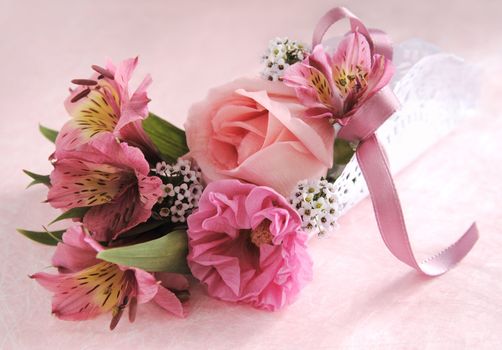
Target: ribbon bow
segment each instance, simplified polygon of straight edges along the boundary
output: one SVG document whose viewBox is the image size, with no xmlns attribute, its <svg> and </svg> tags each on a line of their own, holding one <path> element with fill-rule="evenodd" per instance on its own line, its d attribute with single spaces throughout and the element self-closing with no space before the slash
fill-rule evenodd
<svg viewBox="0 0 502 350">
<path fill-rule="evenodd" d="M 405 223 L 400 202 L 389 167 L 387 158 L 383 148 L 376 137 L 375 132 L 399 107 L 399 102 L 390 88 L 386 86 L 366 101 L 357 110 L 346 125 L 341 128 L 338 137 L 357 144 L 356 153 L 357 160 L 368 187 L 380 233 L 386 245 L 393 255 L 406 264 L 429 276 L 436 276 L 446 272 L 466 256 L 478 239 L 479 234 L 475 223 L 455 242 L 437 254 L 419 263 L 413 253 Z M 322 17 L 314 31 L 312 48 L 319 44 L 329 27 L 340 20 L 345 18 L 349 19 L 352 31 L 357 31 L 365 36 L 369 43 L 372 52 L 378 53 L 392 60 L 392 46 L 388 37 L 384 32 L 373 29 L 368 30 L 360 20 L 347 9 L 340 7 L 331 10 Z"/>
</svg>

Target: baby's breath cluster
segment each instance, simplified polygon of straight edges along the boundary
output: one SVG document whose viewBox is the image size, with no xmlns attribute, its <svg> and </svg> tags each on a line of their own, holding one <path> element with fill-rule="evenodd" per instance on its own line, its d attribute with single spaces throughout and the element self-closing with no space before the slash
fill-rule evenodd
<svg viewBox="0 0 502 350">
<path fill-rule="evenodd" d="M 163 195 L 159 197 L 158 202 L 153 208 L 153 216 L 158 219 L 169 220 L 174 223 L 183 223 L 191 212 L 198 207 L 198 202 L 203 190 L 201 183 L 201 172 L 199 168 L 192 165 L 189 160 L 178 159 L 177 163 L 173 165 L 162 162 L 157 163 L 155 168 L 151 171 L 162 180 Z"/>
<path fill-rule="evenodd" d="M 303 222 L 303 227 L 307 233 L 322 235 L 333 231 L 337 226 L 337 219 L 339 215 L 339 207 L 334 184 L 324 179 L 318 180 L 306 180 L 300 181 L 290 197 L 290 202 L 300 215 Z"/>
<path fill-rule="evenodd" d="M 261 75 L 266 79 L 273 81 L 281 80 L 286 69 L 293 64 L 304 59 L 308 53 L 304 45 L 295 41 L 290 40 L 287 38 L 279 38 L 279 37 L 270 41 L 267 51 L 263 56 L 263 61 L 265 65 Z"/>
</svg>

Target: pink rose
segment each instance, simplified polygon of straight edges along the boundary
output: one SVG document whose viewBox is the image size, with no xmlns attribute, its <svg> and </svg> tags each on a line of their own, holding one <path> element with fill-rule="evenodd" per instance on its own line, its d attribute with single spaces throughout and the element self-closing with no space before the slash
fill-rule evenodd
<svg viewBox="0 0 502 350">
<path fill-rule="evenodd" d="M 272 82 L 259 78 L 243 78 L 211 90 L 205 101 L 194 105 L 190 110 L 185 126 L 190 154 L 200 166 L 207 182 L 228 178 L 236 178 L 259 185 L 269 186 L 284 195 L 288 195 L 299 180 L 322 177 L 332 165 L 333 155 L 334 130 L 326 120 L 304 119 L 306 109 L 296 97 L 295 90 L 280 82 Z"/>
<path fill-rule="evenodd" d="M 221 180 L 209 184 L 200 199 L 198 211 L 188 217 L 189 256 L 188 262 L 193 275 L 207 286 L 208 294 L 220 300 L 250 304 L 254 307 L 269 310 L 276 310 L 291 303 L 300 290 L 312 277 L 312 262 L 306 250 L 307 234 L 301 230 L 301 220 L 298 214 L 281 195 L 269 188 L 246 184 L 236 180 Z"/>
</svg>

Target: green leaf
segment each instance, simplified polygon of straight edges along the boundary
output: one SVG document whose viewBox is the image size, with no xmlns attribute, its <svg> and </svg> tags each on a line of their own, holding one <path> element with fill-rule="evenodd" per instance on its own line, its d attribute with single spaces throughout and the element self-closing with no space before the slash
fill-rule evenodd
<svg viewBox="0 0 502 350">
<path fill-rule="evenodd" d="M 334 151 L 334 163 L 337 164 L 342 165 L 346 165 L 350 160 L 355 152 L 350 142 L 341 139 L 337 139 L 335 140 Z"/>
<path fill-rule="evenodd" d="M 58 131 L 48 128 L 40 124 L 39 125 L 39 130 L 42 134 L 44 136 L 50 141 L 54 143 L 57 137 L 58 133 Z"/>
<path fill-rule="evenodd" d="M 55 224 L 54 223 L 65 219 L 78 218 L 83 218 L 86 213 L 90 208 L 91 207 L 79 207 L 77 208 L 73 208 L 68 210 L 59 216 L 51 222 L 50 221 L 49 225 Z"/>
<path fill-rule="evenodd" d="M 42 175 L 31 172 L 27 170 L 23 170 L 24 173 L 32 178 L 34 180 L 26 187 L 30 187 L 36 184 L 43 184 L 47 186 L 50 186 L 50 176 L 48 175 Z"/>
<path fill-rule="evenodd" d="M 167 162 L 172 163 L 176 162 L 177 158 L 185 154 L 189 151 L 186 142 L 185 132 L 172 124 L 150 112 L 148 117 L 143 121 L 142 125 L 144 130 L 158 150 L 161 156 L 161 158 Z"/>
<path fill-rule="evenodd" d="M 181 273 L 185 274 L 190 272 L 186 262 L 186 258 L 188 251 L 188 241 L 186 232 L 182 230 L 178 230 L 169 233 L 163 237 L 150 241 L 133 245 L 104 250 L 98 253 L 97 258 L 122 265 L 139 268 L 151 272 L 166 272 Z"/>
<path fill-rule="evenodd" d="M 333 167 L 328 170 L 327 177 L 328 180 L 333 182 L 338 178 L 345 167 L 345 165 L 349 162 L 353 155 L 355 151 L 350 142 L 340 139 L 336 139 L 334 146 L 334 152 Z"/>
<path fill-rule="evenodd" d="M 158 220 L 153 220 L 155 221 L 151 221 L 140 224 L 132 229 L 121 234 L 120 237 L 122 238 L 135 236 L 155 229 L 165 224 L 167 222 Z"/>
<path fill-rule="evenodd" d="M 21 229 L 17 229 L 17 231 L 26 237 L 32 240 L 42 244 L 54 246 L 62 240 L 62 235 L 67 230 L 53 231 L 52 232 L 46 231 L 32 231 Z"/>
</svg>

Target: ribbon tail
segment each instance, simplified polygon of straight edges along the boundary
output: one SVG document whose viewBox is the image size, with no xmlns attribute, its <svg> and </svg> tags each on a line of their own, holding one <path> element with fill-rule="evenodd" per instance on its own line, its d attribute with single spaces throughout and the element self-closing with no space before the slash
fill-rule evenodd
<svg viewBox="0 0 502 350">
<path fill-rule="evenodd" d="M 376 218 L 381 235 L 386 245 L 393 255 L 406 264 L 429 276 L 437 276 L 446 272 L 465 257 L 474 245 L 479 236 L 477 228 L 475 223 L 454 243 L 435 255 L 422 262 L 417 262 L 412 250 L 399 199 L 383 148 L 374 134 L 359 144 L 356 153 L 357 159 L 367 184 L 373 205 Z"/>
</svg>

